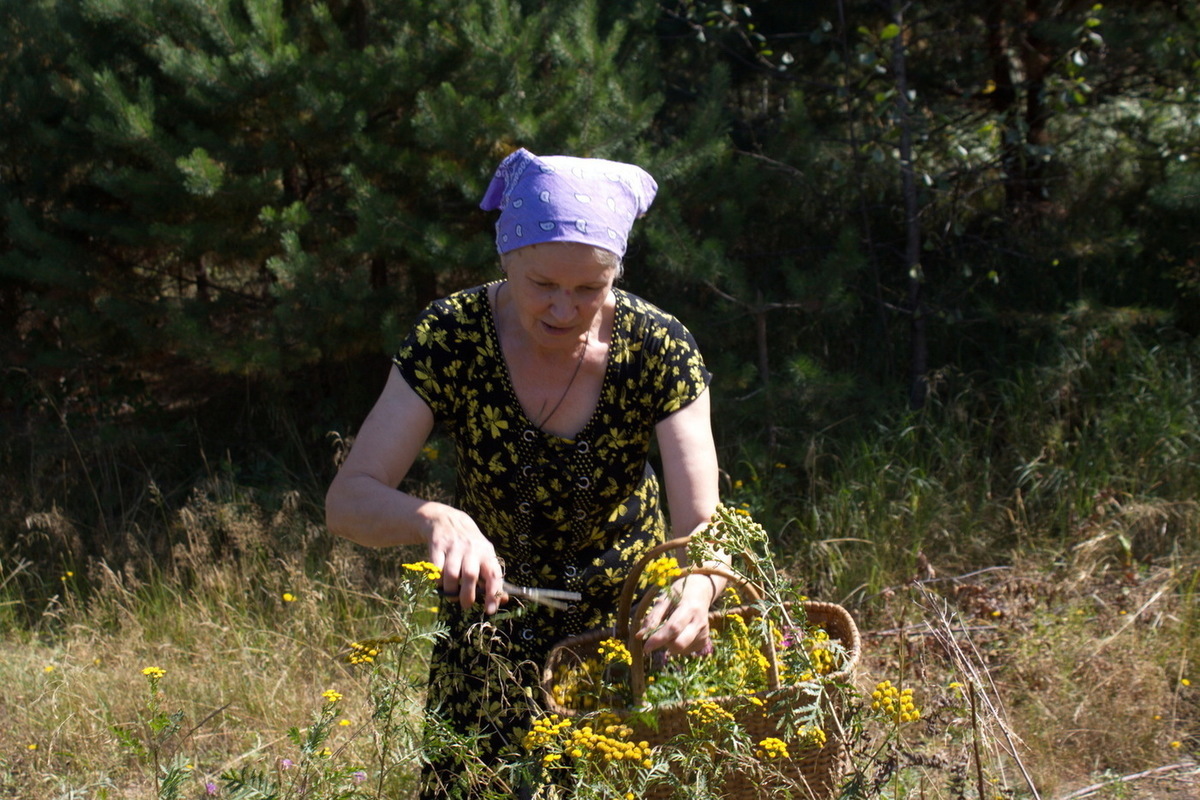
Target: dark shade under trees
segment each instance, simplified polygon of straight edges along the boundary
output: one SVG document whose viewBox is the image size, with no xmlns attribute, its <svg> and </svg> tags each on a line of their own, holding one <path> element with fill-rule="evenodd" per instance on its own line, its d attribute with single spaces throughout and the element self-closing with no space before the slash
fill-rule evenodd
<svg viewBox="0 0 1200 800">
<path fill-rule="evenodd" d="M 489 218 L 476 205 L 496 162 L 515 147 L 638 161 L 663 185 L 628 258 L 627 286 L 679 315 L 695 331 L 718 378 L 714 390 L 721 443 L 727 452 L 769 459 L 797 452 L 808 432 L 923 400 L 960 374 L 1002 377 L 1013 364 L 1036 359 L 1043 320 L 1084 304 L 1145 308 L 1141 319 L 1196 335 L 1200 248 L 1194 222 L 1200 215 L 1200 12 L 1184 2 L 790 2 L 483 0 L 477 2 L 234 0 L 34 0 L 9 6 L 0 27 L 0 333 L 6 434 L 18 444 L 36 419 L 150 430 L 199 442 L 245 466 L 253 448 L 270 448 L 292 469 L 325 480 L 328 431 L 350 433 L 383 380 L 387 354 L 424 302 L 495 275 Z M 11 444 L 4 467 L 20 471 L 33 445 Z"/>
</svg>

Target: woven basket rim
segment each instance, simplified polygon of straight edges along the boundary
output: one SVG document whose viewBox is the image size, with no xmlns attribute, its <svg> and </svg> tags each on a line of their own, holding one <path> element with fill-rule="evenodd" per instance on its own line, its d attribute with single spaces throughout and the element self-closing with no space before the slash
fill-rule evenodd
<svg viewBox="0 0 1200 800">
<path fill-rule="evenodd" d="M 811 682 L 799 682 L 780 685 L 778 689 L 764 689 L 752 693 L 724 695 L 663 703 L 652 708 L 660 713 L 686 708 L 702 699 L 709 702 L 730 705 L 743 698 L 777 696 L 805 691 L 808 684 L 850 682 L 859 660 L 861 649 L 861 635 L 853 618 L 845 608 L 837 604 L 825 601 L 802 600 L 787 604 L 803 606 L 810 620 L 813 611 L 827 615 L 826 620 L 837 620 L 831 627 L 844 627 L 837 639 L 845 650 L 844 660 L 839 669 Z M 546 709 L 561 716 L 576 717 L 590 712 L 561 705 L 553 699 L 551 692 L 556 655 L 597 643 L 616 634 L 616 626 L 592 630 L 563 639 L 551 648 L 544 663 L 540 688 Z M 762 610 L 756 606 L 743 606 L 710 611 L 710 621 L 736 613 L 752 612 L 758 616 Z M 609 710 L 624 716 L 634 715 L 651 710 L 644 707 L 609 708 Z M 818 620 L 816 626 L 826 628 Z"/>
</svg>

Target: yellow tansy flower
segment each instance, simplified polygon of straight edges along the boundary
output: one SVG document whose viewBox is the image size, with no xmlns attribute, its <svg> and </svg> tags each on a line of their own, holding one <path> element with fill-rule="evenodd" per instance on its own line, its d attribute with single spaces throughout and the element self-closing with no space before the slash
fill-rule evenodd
<svg viewBox="0 0 1200 800">
<path fill-rule="evenodd" d="M 759 746 L 755 753 L 760 760 L 785 759 L 789 757 L 788 749 L 786 743 L 775 737 L 769 737 L 759 741 Z"/>
<path fill-rule="evenodd" d="M 441 574 L 440 569 L 430 562 L 426 561 L 419 561 L 421 562 L 408 563 L 401 565 L 406 569 L 416 572 L 425 576 L 432 581 L 436 581 L 441 579 Z"/>
<path fill-rule="evenodd" d="M 679 577 L 682 573 L 677 559 L 673 557 L 663 556 L 652 561 L 646 566 L 644 574 L 648 582 L 665 588 L 673 579 Z"/>
<path fill-rule="evenodd" d="M 632 665 L 632 656 L 624 643 L 615 638 L 609 638 L 601 641 L 597 648 L 597 653 L 603 660 L 604 664 L 620 663 L 628 665 Z"/>
<path fill-rule="evenodd" d="M 897 724 L 914 722 L 920 719 L 920 711 L 913 700 L 911 688 L 899 689 L 891 684 L 890 680 L 885 680 L 877 685 L 871 696 L 873 700 L 871 708 L 880 712 L 883 716 L 891 719 Z"/>
</svg>

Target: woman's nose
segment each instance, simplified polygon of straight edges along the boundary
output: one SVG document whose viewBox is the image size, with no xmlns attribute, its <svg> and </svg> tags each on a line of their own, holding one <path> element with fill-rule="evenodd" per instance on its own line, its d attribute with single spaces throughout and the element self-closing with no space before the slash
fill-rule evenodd
<svg viewBox="0 0 1200 800">
<path fill-rule="evenodd" d="M 575 309 L 575 305 L 574 300 L 570 293 L 563 292 L 561 293 L 556 293 L 551 303 L 551 314 L 556 321 L 569 321 L 574 317 Z"/>
</svg>

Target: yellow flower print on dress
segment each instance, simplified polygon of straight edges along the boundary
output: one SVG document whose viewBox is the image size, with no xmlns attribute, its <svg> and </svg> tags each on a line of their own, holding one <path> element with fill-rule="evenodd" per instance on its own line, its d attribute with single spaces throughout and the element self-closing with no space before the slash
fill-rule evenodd
<svg viewBox="0 0 1200 800">
<path fill-rule="evenodd" d="M 412 365 L 414 377 L 419 381 L 422 388 L 431 393 L 437 393 L 441 391 L 437 380 L 437 370 L 433 365 L 430 359 L 416 362 Z"/>
<path fill-rule="evenodd" d="M 664 406 L 664 410 L 669 413 L 677 410 L 683 407 L 686 399 L 690 398 L 693 384 L 680 379 L 670 391 L 670 398 Z"/>
<path fill-rule="evenodd" d="M 486 404 L 483 409 L 484 424 L 490 429 L 493 436 L 498 438 L 501 434 L 501 430 L 509 428 L 508 421 L 502 418 L 502 410 Z"/>
<path fill-rule="evenodd" d="M 446 345 L 447 331 L 443 329 L 436 329 L 432 328 L 428 325 L 424 325 L 417 328 L 416 332 L 417 340 L 420 344 L 427 346 L 435 344 L 446 350 L 450 349 Z"/>
</svg>

